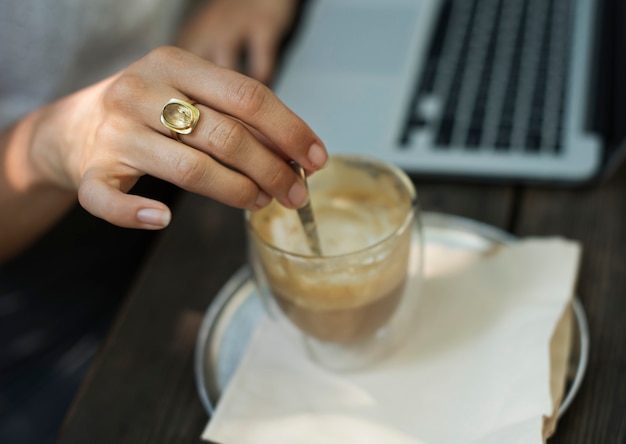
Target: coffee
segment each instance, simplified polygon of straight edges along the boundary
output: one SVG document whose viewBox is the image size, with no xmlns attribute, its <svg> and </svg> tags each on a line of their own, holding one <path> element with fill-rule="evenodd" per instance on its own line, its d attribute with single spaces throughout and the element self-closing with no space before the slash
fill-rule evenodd
<svg viewBox="0 0 626 444">
<path fill-rule="evenodd" d="M 310 309 L 299 305 L 293 301 L 289 294 L 283 295 L 275 291 L 277 303 L 291 321 L 301 329 L 320 341 L 346 344 L 365 340 L 386 324 L 395 311 L 400 301 L 405 285 L 403 280 L 396 288 L 372 301 L 358 306 L 337 309 L 319 310 Z"/>
<path fill-rule="evenodd" d="M 364 174 L 363 170 L 353 171 L 349 164 L 343 173 L 326 177 L 320 171 L 310 183 L 311 200 L 317 223 L 323 257 L 316 257 L 309 251 L 305 236 L 295 211 L 286 209 L 275 202 L 263 210 L 250 214 L 248 221 L 252 233 L 251 242 L 258 264 L 277 305 L 291 322 L 307 334 L 321 341 L 341 344 L 361 342 L 372 336 L 392 318 L 402 298 L 406 282 L 412 232 L 412 196 L 393 174 Z"/>
</svg>

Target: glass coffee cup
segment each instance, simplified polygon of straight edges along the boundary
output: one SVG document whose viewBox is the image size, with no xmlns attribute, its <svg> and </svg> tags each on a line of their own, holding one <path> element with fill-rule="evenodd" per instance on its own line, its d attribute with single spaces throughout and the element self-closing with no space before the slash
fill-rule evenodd
<svg viewBox="0 0 626 444">
<path fill-rule="evenodd" d="M 309 192 L 323 255 L 316 255 L 310 250 L 297 212 L 283 207 L 275 201 L 259 211 L 246 213 L 249 261 L 259 294 L 269 314 L 288 335 L 300 339 L 312 359 L 327 368 L 338 370 L 353 370 L 371 365 L 393 350 L 406 335 L 416 311 L 422 270 L 422 238 L 416 192 L 410 179 L 398 168 L 375 159 L 357 156 L 331 156 L 327 166 L 308 179 Z"/>
</svg>

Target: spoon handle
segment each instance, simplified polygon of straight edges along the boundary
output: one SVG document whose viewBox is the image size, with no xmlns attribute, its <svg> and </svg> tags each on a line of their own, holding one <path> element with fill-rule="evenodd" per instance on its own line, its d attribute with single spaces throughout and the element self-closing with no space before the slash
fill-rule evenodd
<svg viewBox="0 0 626 444">
<path fill-rule="evenodd" d="M 308 245 L 313 254 L 320 256 L 322 255 L 320 242 L 318 234 L 310 198 L 310 196 L 305 205 L 297 210 L 298 215 L 303 228 Z M 308 190 L 306 173 L 305 169 L 299 164 L 294 161 L 290 161 L 289 163 L 292 168 L 303 180 Z"/>
</svg>

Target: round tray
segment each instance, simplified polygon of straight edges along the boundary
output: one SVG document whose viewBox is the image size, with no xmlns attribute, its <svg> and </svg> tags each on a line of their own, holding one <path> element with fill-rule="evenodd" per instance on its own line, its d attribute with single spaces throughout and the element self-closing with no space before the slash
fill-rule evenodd
<svg viewBox="0 0 626 444">
<path fill-rule="evenodd" d="M 222 288 L 206 312 L 198 333 L 195 352 L 195 378 L 200 398 L 208 414 L 212 415 L 222 392 L 236 369 L 264 309 L 256 291 L 248 266 L 244 266 L 234 274 Z M 461 217 L 443 214 L 424 212 L 422 216 L 425 242 L 465 248 L 471 251 L 486 251 L 500 244 L 515 242 L 516 237 L 495 227 Z M 565 395 L 558 412 L 560 417 L 572 402 L 581 384 L 587 365 L 589 349 L 589 335 L 585 312 L 578 298 L 573 298 L 572 303 L 574 321 L 572 347 L 567 375 Z"/>
</svg>

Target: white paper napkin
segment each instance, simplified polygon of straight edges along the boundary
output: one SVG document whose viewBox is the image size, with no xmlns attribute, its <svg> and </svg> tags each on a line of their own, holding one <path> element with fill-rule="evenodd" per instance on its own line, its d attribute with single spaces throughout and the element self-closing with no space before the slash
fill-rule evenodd
<svg viewBox="0 0 626 444">
<path fill-rule="evenodd" d="M 364 371 L 349 373 L 335 373 L 322 369 L 310 361 L 299 346 L 284 336 L 267 317 L 262 319 L 237 370 L 223 394 L 203 435 L 203 439 L 225 444 L 529 444 L 545 442 L 542 436 L 543 420 L 555 411 L 550 392 L 550 341 L 556 325 L 571 300 L 580 254 L 579 246 L 573 242 L 557 238 L 523 240 L 485 255 L 434 245 L 426 247 L 426 269 L 421 302 L 414 330 L 400 349 L 386 360 Z"/>
</svg>

